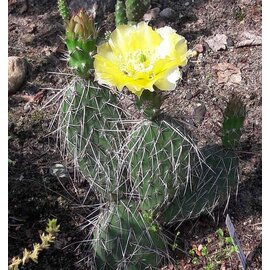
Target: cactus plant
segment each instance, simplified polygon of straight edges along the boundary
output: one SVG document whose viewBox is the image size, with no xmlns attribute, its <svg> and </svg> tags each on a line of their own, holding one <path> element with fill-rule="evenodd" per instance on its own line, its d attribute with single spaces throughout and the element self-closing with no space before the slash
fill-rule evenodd
<svg viewBox="0 0 270 270">
<path fill-rule="evenodd" d="M 93 67 L 93 55 L 96 50 L 96 41 L 97 33 L 92 19 L 87 15 L 85 11 L 80 10 L 77 14 L 73 15 L 66 27 L 66 33 L 65 42 L 67 46 L 69 54 L 69 58 L 68 62 L 70 67 L 75 70 L 76 74 L 83 78 L 89 78 Z"/>
<path fill-rule="evenodd" d="M 127 19 L 126 15 L 125 2 L 124 0 L 117 0 L 115 7 L 115 22 L 116 26 L 123 24 L 127 24 Z"/>
<path fill-rule="evenodd" d="M 211 213 L 216 206 L 227 201 L 230 197 L 231 192 L 238 185 L 238 158 L 233 151 L 224 149 L 222 146 L 216 145 L 208 146 L 201 150 L 201 153 L 206 159 L 197 162 L 193 167 L 192 172 L 192 179 L 189 185 L 179 193 L 172 202 L 161 210 L 157 218 L 160 223 L 168 225 L 175 223 L 180 223 L 188 219 L 196 218 L 203 213 Z"/>
<path fill-rule="evenodd" d="M 118 153 L 122 142 L 121 124 L 122 118 L 122 112 L 118 107 L 116 101 L 116 96 L 106 89 L 94 86 L 91 82 L 81 79 L 75 78 L 65 91 L 63 95 L 63 99 L 60 110 L 60 130 L 63 131 L 64 137 L 62 140 L 63 145 L 74 158 L 80 169 L 85 176 L 90 182 L 94 189 L 99 194 L 101 199 L 105 197 L 113 196 L 119 186 L 118 182 L 121 172 L 117 169 L 121 160 Z"/>
<path fill-rule="evenodd" d="M 149 224 L 144 218 L 140 209 L 136 206 L 135 202 L 125 201 L 119 201 L 119 204 L 111 204 L 108 209 L 104 209 L 100 216 L 98 224 L 94 231 L 93 246 L 96 269 L 103 270 L 113 270 L 117 269 L 126 270 L 133 270 L 156 269 L 164 257 L 165 257 L 164 252 L 166 249 L 166 240 L 159 230 L 157 224 L 153 230 L 153 224 Z"/>
<path fill-rule="evenodd" d="M 222 133 L 222 142 L 224 147 L 232 149 L 235 148 L 239 141 L 242 134 L 242 130 L 246 114 L 246 109 L 244 104 L 240 97 L 238 95 L 234 94 L 230 99 L 225 110 L 223 123 L 221 131 Z"/>
<path fill-rule="evenodd" d="M 59 0 L 57 1 L 58 9 L 59 13 L 62 18 L 65 22 L 69 19 L 69 11 L 67 5 L 66 0 Z"/>
<path fill-rule="evenodd" d="M 132 185 L 132 189 L 131 194 L 137 195 L 142 202 L 142 209 L 148 210 L 151 215 L 158 209 L 172 201 L 179 190 L 183 190 L 189 181 L 191 162 L 195 153 L 196 148 L 194 144 L 183 127 L 180 129 L 174 121 L 168 119 L 155 122 L 146 120 L 142 122 L 134 128 L 130 135 L 130 140 L 128 144 L 129 151 L 128 154 L 130 178 Z"/>
<path fill-rule="evenodd" d="M 150 0 L 126 0 L 126 13 L 129 25 L 130 24 L 135 24 L 141 21 L 143 17 L 143 16 L 147 11 L 150 5 Z"/>
<path fill-rule="evenodd" d="M 207 146 L 201 150 L 201 153 L 204 158 L 193 165 L 191 180 L 190 185 L 186 185 L 186 189 L 179 193 L 173 201 L 162 210 L 162 208 L 158 216 L 158 220 L 163 224 L 171 224 L 177 222 L 181 222 L 187 219 L 198 217 L 202 213 L 208 212 L 211 213 L 217 205 L 229 200 L 231 191 L 237 187 L 238 181 L 238 169 L 239 161 L 234 149 L 240 138 L 246 113 L 244 104 L 239 96 L 233 95 L 229 101 L 225 110 L 223 125 L 221 129 L 222 133 L 222 139 L 223 145 L 221 146 L 216 145 L 212 146 Z"/>
</svg>

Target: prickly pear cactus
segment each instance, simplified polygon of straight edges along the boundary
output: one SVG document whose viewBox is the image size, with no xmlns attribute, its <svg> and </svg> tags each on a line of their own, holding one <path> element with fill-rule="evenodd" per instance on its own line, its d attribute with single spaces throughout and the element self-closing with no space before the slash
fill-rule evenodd
<svg viewBox="0 0 270 270">
<path fill-rule="evenodd" d="M 194 164 L 192 172 L 192 178 L 190 184 L 187 185 L 185 189 L 178 193 L 177 197 L 159 213 L 158 218 L 160 223 L 169 225 L 175 223 L 175 222 L 180 223 L 188 219 L 196 218 L 203 213 L 211 213 L 217 205 L 223 204 L 229 200 L 231 192 L 237 187 L 238 181 L 238 158 L 233 151 L 225 149 L 221 146 L 215 145 L 213 146 L 208 146 L 201 150 L 201 154 L 206 158 L 197 161 L 197 164 Z"/>
<path fill-rule="evenodd" d="M 119 151 L 123 138 L 121 123 L 122 119 L 122 111 L 117 107 L 116 97 L 110 91 L 94 86 L 91 82 L 76 78 L 68 87 L 64 94 L 60 110 L 60 128 L 64 137 L 61 141 L 63 141 L 65 147 L 74 158 L 75 164 L 77 164 L 84 175 L 90 182 L 94 189 L 100 197 L 101 201 L 104 198 L 111 199 L 114 194 L 118 194 L 120 171 L 118 167 L 120 162 Z"/>
<path fill-rule="evenodd" d="M 228 204 L 231 192 L 237 187 L 239 175 L 239 160 L 234 150 L 241 137 L 246 112 L 244 104 L 239 96 L 233 95 L 229 101 L 225 110 L 223 125 L 221 130 L 222 134 L 222 139 L 223 145 L 207 146 L 201 150 L 202 159 L 200 158 L 193 164 L 191 174 L 191 181 L 182 192 L 178 192 L 176 198 L 169 204 L 165 207 L 161 207 L 157 218 L 161 224 L 171 224 L 177 222 L 181 222 L 188 219 L 197 217 L 202 213 L 211 213 L 216 206 L 226 202 Z"/>
<path fill-rule="evenodd" d="M 143 217 L 140 209 L 136 207 L 136 204 L 129 201 L 119 201 L 119 204 L 112 204 L 101 213 L 96 229 L 94 231 L 93 247 L 95 258 L 95 269 L 104 270 L 133 270 L 160 269 L 158 267 L 164 257 L 164 251 L 166 250 L 165 239 L 159 230 L 158 225 L 149 224 Z"/>
<path fill-rule="evenodd" d="M 150 0 L 126 0 L 126 13 L 128 21 L 128 23 L 133 24 L 135 24 L 141 21 L 143 17 L 143 16 L 147 11 L 150 5 Z"/>
<path fill-rule="evenodd" d="M 87 15 L 85 11 L 81 10 L 77 14 L 73 15 L 68 24 L 67 24 L 65 41 L 68 49 L 69 55 L 68 63 L 71 68 L 81 77 L 86 79 L 90 77 L 91 71 L 93 68 L 93 55 L 96 50 L 96 40 L 97 34 L 94 25 L 93 20 Z"/>
<path fill-rule="evenodd" d="M 139 198 L 142 203 L 141 208 L 152 214 L 158 209 L 166 205 L 173 200 L 180 190 L 184 190 L 186 186 L 189 182 L 191 162 L 196 152 L 196 147 L 187 133 L 184 128 L 180 129 L 173 121 L 167 121 L 163 120 L 155 122 L 145 120 L 133 129 L 130 135 L 130 140 L 128 144 L 128 158 L 129 162 L 128 166 L 132 185 L 130 193 Z"/>
<path fill-rule="evenodd" d="M 127 24 L 126 10 L 125 5 L 125 0 L 117 0 L 117 2 L 115 6 L 115 22 L 116 26 L 124 24 Z"/>
</svg>

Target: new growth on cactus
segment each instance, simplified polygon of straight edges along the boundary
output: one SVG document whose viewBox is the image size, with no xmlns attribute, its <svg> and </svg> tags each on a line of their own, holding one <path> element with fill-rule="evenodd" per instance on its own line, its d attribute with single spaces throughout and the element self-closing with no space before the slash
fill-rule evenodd
<svg viewBox="0 0 270 270">
<path fill-rule="evenodd" d="M 150 6 L 150 0 L 117 0 L 115 7 L 115 20 L 116 26 L 123 24 L 136 24 L 141 21 L 142 21 L 143 16 L 147 11 Z"/>
<path fill-rule="evenodd" d="M 135 24 L 142 20 L 143 16 L 147 11 L 150 5 L 150 0 L 126 0 L 126 12 L 127 18 L 130 24 Z"/>
<path fill-rule="evenodd" d="M 65 42 L 68 49 L 69 57 L 68 61 L 69 65 L 76 73 L 78 75 L 83 78 L 89 78 L 93 67 L 93 56 L 96 51 L 96 44 L 97 32 L 95 28 L 94 23 L 92 19 L 84 10 L 80 10 L 77 14 L 73 15 L 66 27 L 66 33 Z"/>
<path fill-rule="evenodd" d="M 126 10 L 125 1 L 123 0 L 117 0 L 115 7 L 115 22 L 116 26 L 124 24 L 127 24 Z"/>
<path fill-rule="evenodd" d="M 59 13 L 62 18 L 65 22 L 68 20 L 69 20 L 69 12 L 68 7 L 66 1 L 67 0 L 58 0 L 57 2 Z"/>
</svg>

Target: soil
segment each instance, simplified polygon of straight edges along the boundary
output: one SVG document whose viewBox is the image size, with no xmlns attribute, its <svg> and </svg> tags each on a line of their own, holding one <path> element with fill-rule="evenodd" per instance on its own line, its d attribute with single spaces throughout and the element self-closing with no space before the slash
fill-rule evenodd
<svg viewBox="0 0 270 270">
<path fill-rule="evenodd" d="M 197 58 L 193 58 L 183 70 L 182 79 L 177 88 L 168 95 L 164 103 L 164 110 L 169 114 L 188 124 L 200 146 L 213 143 L 220 143 L 219 128 L 223 110 L 233 92 L 239 93 L 246 105 L 247 113 L 243 135 L 237 152 L 240 158 L 240 182 L 237 195 L 232 195 L 226 211 L 221 207 L 214 212 L 213 217 L 206 215 L 195 220 L 187 221 L 177 228 L 170 228 L 170 234 L 175 235 L 179 230 L 180 236 L 175 240 L 181 250 L 174 251 L 175 269 L 203 269 L 207 264 L 207 259 L 200 255 L 198 264 L 192 263 L 192 257 L 188 255 L 191 246 L 207 245 L 210 257 L 219 247 L 215 231 L 221 227 L 228 234 L 225 223 L 226 214 L 229 214 L 248 262 L 248 269 L 262 270 L 262 244 L 261 219 L 262 197 L 261 174 L 261 105 L 262 101 L 261 88 L 261 46 L 236 46 L 242 33 L 246 31 L 261 35 L 261 1 L 256 0 L 209 0 L 170 1 L 153 0 L 151 7 L 172 8 L 177 15 L 168 19 L 158 18 L 150 24 L 156 27 L 169 25 L 186 38 L 190 49 L 202 47 L 203 51 Z M 14 256 L 21 255 L 25 247 L 31 250 L 33 243 L 39 242 L 39 234 L 45 229 L 48 218 L 57 218 L 61 230 L 52 246 L 40 254 L 38 264 L 30 262 L 20 269 L 89 269 L 87 253 L 89 249 L 87 218 L 96 199 L 88 188 L 87 181 L 75 177 L 72 163 L 60 155 L 56 135 L 49 129 L 57 109 L 57 102 L 50 106 L 46 105 L 53 96 L 68 83 L 70 73 L 64 60 L 64 49 L 62 39 L 64 27 L 58 13 L 56 1 L 15 0 L 9 2 L 9 56 L 21 56 L 26 58 L 29 64 L 29 70 L 27 80 L 21 88 L 22 95 L 9 96 L 9 159 L 13 161 L 9 165 L 9 260 Z M 213 67 L 219 63 L 230 63 L 240 69 L 242 79 L 240 83 L 229 85 L 218 83 L 217 74 Z M 206 39 L 217 34 L 225 34 L 229 39 L 227 49 L 214 52 L 207 46 Z M 106 10 L 104 16 L 99 16 L 98 23 L 102 32 L 114 30 L 113 10 Z M 223 258 L 222 263 L 216 269 L 242 269 L 235 253 L 227 259 Z M 69 177 L 57 177 L 51 173 L 52 164 L 65 164 Z M 40 93 L 40 97 L 36 102 L 26 103 L 25 95 L 31 96 Z M 174 269 L 171 264 L 162 269 Z"/>
</svg>

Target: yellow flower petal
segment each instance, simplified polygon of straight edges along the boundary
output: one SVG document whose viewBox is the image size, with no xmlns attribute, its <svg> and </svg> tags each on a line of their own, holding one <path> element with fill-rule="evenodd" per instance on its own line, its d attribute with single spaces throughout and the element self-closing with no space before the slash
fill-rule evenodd
<svg viewBox="0 0 270 270">
<path fill-rule="evenodd" d="M 177 34 L 175 30 L 170 27 L 166 26 L 161 28 L 157 29 L 157 32 L 163 37 L 163 41 L 160 46 L 157 50 L 157 53 L 164 57 L 169 56 L 175 59 L 179 67 L 180 66 L 185 66 L 187 63 L 187 43 L 184 37 Z"/>
<path fill-rule="evenodd" d="M 98 47 L 97 54 L 94 61 L 95 75 L 96 79 L 99 83 L 114 87 L 121 91 L 125 85 L 132 93 L 140 96 L 144 89 L 154 91 L 154 85 L 162 90 L 170 90 L 175 89 L 177 81 L 180 77 L 179 66 L 185 66 L 188 58 L 190 54 L 187 50 L 187 44 L 186 40 L 170 27 L 164 27 L 155 31 L 146 23 L 142 22 L 135 26 L 121 25 L 116 28 L 111 35 L 110 41 Z"/>
<path fill-rule="evenodd" d="M 167 75 L 157 81 L 156 83 L 155 81 L 155 86 L 159 88 L 161 90 L 167 91 L 169 90 L 173 90 L 176 88 L 177 82 L 181 77 L 181 72 L 180 74 L 179 68 L 178 68 L 171 70 L 167 71 Z"/>
</svg>

